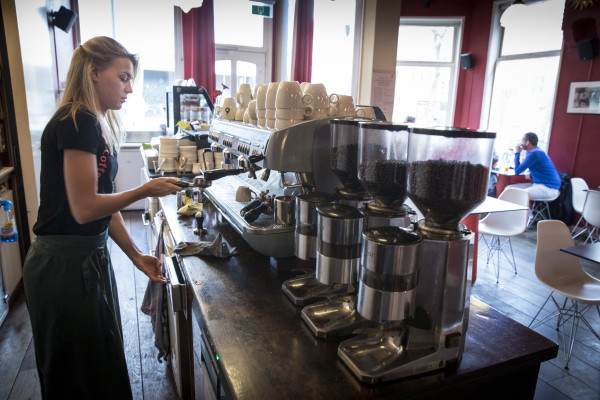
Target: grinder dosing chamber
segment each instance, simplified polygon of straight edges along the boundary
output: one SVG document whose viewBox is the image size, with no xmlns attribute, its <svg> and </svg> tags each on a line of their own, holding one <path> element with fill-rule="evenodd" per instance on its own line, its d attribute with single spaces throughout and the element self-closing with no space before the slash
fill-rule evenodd
<svg viewBox="0 0 600 400">
<path fill-rule="evenodd" d="M 422 239 L 419 245 L 418 280 L 414 293 L 406 293 L 398 300 L 389 296 L 390 305 L 380 306 L 379 313 L 364 305 L 376 303 L 374 291 L 361 291 L 367 280 L 362 274 L 368 270 L 362 265 L 359 293 L 365 300 L 359 301 L 358 310 L 364 317 L 385 319 L 384 309 L 401 309 L 406 311 L 397 315 L 403 319 L 400 325 L 393 322 L 397 317 L 392 315 L 380 330 L 350 339 L 340 344 L 337 353 L 361 381 L 370 383 L 401 378 L 443 368 L 450 362 L 459 361 L 462 354 L 468 319 L 467 276 L 470 233 L 460 224 L 460 220 L 485 199 L 495 134 L 461 129 L 427 129 L 413 128 L 409 138 L 408 163 L 408 194 L 424 217 L 417 225 L 417 233 Z M 373 240 L 365 236 L 363 243 L 363 253 Z M 390 245 L 391 232 L 381 232 Z M 413 304 L 404 304 L 408 300 Z"/>
</svg>

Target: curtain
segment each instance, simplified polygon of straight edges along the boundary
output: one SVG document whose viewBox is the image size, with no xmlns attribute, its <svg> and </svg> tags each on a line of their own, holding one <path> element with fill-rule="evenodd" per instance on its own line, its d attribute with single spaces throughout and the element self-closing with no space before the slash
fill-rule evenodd
<svg viewBox="0 0 600 400">
<path fill-rule="evenodd" d="M 216 99 L 216 79 L 215 70 L 216 52 L 214 28 L 214 0 L 204 0 L 201 7 L 193 8 L 187 13 L 182 13 L 182 29 L 183 49 L 184 79 L 188 79 L 193 78 L 197 86 L 203 86 L 211 97 L 214 103 Z"/>
<path fill-rule="evenodd" d="M 311 82 L 312 62 L 313 36 L 313 30 L 314 0 L 297 0 L 296 21 L 295 48 L 295 53 L 293 71 L 293 80 L 300 82 Z"/>
</svg>

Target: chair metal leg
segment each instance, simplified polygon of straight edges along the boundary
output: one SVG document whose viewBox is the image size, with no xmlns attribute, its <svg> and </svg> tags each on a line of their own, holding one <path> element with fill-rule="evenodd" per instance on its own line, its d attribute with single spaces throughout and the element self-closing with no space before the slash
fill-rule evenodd
<svg viewBox="0 0 600 400">
<path fill-rule="evenodd" d="M 599 228 L 595 227 L 590 231 L 590 232 L 584 243 L 585 244 L 587 244 L 589 240 L 590 243 L 594 243 L 598 241 L 599 240 L 594 238 L 594 234 L 597 230 Z"/>
<path fill-rule="evenodd" d="M 587 231 L 588 231 L 587 224 L 588 223 L 584 224 L 583 228 L 578 232 L 575 234 L 576 231 L 579 225 L 583 219 L 583 216 L 581 215 L 575 226 L 573 228 L 571 232 L 571 235 L 573 239 L 577 238 L 578 236 Z"/>
<path fill-rule="evenodd" d="M 547 316 L 541 320 L 536 324 L 532 326 L 532 325 L 538 316 L 544 308 L 544 307 L 548 301 L 552 298 L 555 303 L 556 303 L 552 295 L 553 295 L 554 291 L 552 291 L 549 295 L 536 314 L 533 318 L 528 327 L 533 329 L 538 326 L 542 323 L 551 318 L 548 317 L 555 315 L 557 311 L 557 310 L 554 311 Z"/>
</svg>

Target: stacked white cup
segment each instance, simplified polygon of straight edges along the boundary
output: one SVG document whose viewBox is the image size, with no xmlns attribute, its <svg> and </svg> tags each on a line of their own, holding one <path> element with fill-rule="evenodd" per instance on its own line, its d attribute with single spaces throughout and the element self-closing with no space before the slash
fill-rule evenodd
<svg viewBox="0 0 600 400">
<path fill-rule="evenodd" d="M 247 110 L 248 114 L 248 121 L 244 121 L 256 126 L 258 122 L 257 111 L 257 101 L 253 99 L 249 102 Z"/>
<path fill-rule="evenodd" d="M 262 84 L 258 84 L 256 92 L 256 107 L 257 121 L 257 125 L 261 127 L 266 127 L 266 96 L 268 85 Z"/>
<path fill-rule="evenodd" d="M 250 84 L 246 83 L 241 83 L 236 94 L 236 99 L 238 104 L 238 108 L 236 112 L 235 121 L 244 121 L 244 115 L 249 103 L 252 98 L 252 94 Z"/>
<path fill-rule="evenodd" d="M 179 146 L 179 154 L 186 158 L 185 167 L 184 166 L 185 171 L 192 171 L 193 167 L 193 164 L 197 162 L 197 147 L 194 145 L 188 145 L 186 146 Z"/>
<path fill-rule="evenodd" d="M 304 86 L 303 97 L 305 119 L 312 120 L 329 117 L 330 100 L 327 94 L 324 84 L 320 83 L 308 83 Z"/>
<path fill-rule="evenodd" d="M 266 108 L 266 127 L 271 129 L 275 128 L 276 112 L 276 97 L 280 83 L 281 82 L 273 82 L 268 85 L 268 88 L 266 94 L 266 100 L 265 104 Z"/>
<path fill-rule="evenodd" d="M 300 85 L 297 81 L 284 81 L 279 84 L 276 96 L 275 129 L 283 129 L 301 122 L 304 118 L 304 111 L 303 94 Z"/>
<path fill-rule="evenodd" d="M 331 105 L 329 112 L 329 116 L 342 117 L 352 117 L 356 116 L 356 110 L 352 96 L 345 95 L 333 94 L 329 97 Z"/>
<path fill-rule="evenodd" d="M 176 171 L 177 167 L 177 158 L 179 154 L 178 141 L 177 137 L 171 136 L 161 136 L 159 146 L 159 155 L 158 160 L 161 167 L 162 171 L 167 172 L 172 172 Z"/>
<path fill-rule="evenodd" d="M 236 105 L 236 101 L 234 98 L 230 97 L 226 97 L 223 101 L 221 112 L 221 118 L 227 120 L 235 120 L 237 109 Z"/>
</svg>

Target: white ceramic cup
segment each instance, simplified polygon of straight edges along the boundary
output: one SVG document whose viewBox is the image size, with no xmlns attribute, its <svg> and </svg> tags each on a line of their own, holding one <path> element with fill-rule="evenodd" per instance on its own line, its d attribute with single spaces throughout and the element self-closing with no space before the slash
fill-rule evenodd
<svg viewBox="0 0 600 400">
<path fill-rule="evenodd" d="M 303 93 L 304 93 L 305 87 L 310 83 L 308 82 L 304 82 L 300 83 L 300 86 Z"/>
<path fill-rule="evenodd" d="M 275 119 L 271 119 L 267 118 L 266 121 L 266 127 L 272 129 L 276 128 L 275 127 L 276 120 Z"/>
<path fill-rule="evenodd" d="M 283 119 L 300 120 L 304 119 L 304 109 L 302 108 L 286 108 L 282 109 L 278 108 L 275 113 L 275 118 L 278 119 Z"/>
<path fill-rule="evenodd" d="M 260 118 L 260 116 L 257 120 L 256 126 L 257 124 L 259 127 L 263 127 L 263 128 L 267 127 L 266 122 L 266 118 Z"/>
<path fill-rule="evenodd" d="M 234 98 L 230 97 L 226 97 L 225 99 L 224 97 L 221 113 L 222 118 L 224 119 L 231 120 L 235 120 L 237 108 L 236 105 L 236 101 Z"/>
<path fill-rule="evenodd" d="M 273 111 L 276 107 L 276 97 L 278 89 L 280 82 L 273 82 L 269 84 L 266 95 L 266 101 L 265 103 L 266 109 L 273 109 Z"/>
<path fill-rule="evenodd" d="M 311 105 L 309 105 L 304 107 L 304 111 L 305 119 L 310 120 L 314 120 L 328 117 L 329 115 L 329 107 L 325 108 L 315 108 Z"/>
<path fill-rule="evenodd" d="M 246 111 L 246 108 L 240 108 L 236 110 L 235 120 L 238 121 L 243 121 L 244 112 Z"/>
<path fill-rule="evenodd" d="M 257 85 L 256 94 L 256 108 L 257 112 L 260 110 L 265 110 L 266 108 L 266 95 L 268 87 L 268 85 L 260 84 Z"/>
<path fill-rule="evenodd" d="M 200 174 L 202 172 L 201 168 L 201 164 L 197 162 L 198 163 L 193 163 L 192 168 L 192 173 L 195 174 Z"/>
<path fill-rule="evenodd" d="M 245 123 L 249 123 L 250 120 L 248 108 L 246 108 L 244 112 L 243 118 L 243 122 Z"/>
<path fill-rule="evenodd" d="M 304 89 L 304 104 L 313 106 L 314 108 L 319 109 L 326 108 L 330 106 L 330 101 L 325 88 L 324 84 L 320 83 L 308 83 Z"/>
<path fill-rule="evenodd" d="M 364 118 L 372 119 L 376 119 L 376 116 L 373 108 L 369 106 L 361 106 L 356 108 L 356 116 Z"/>
<path fill-rule="evenodd" d="M 297 81 L 282 81 L 277 89 L 276 100 L 276 108 L 288 109 L 293 108 L 301 108 L 303 105 L 302 99 L 303 95 L 300 85 Z"/>
<path fill-rule="evenodd" d="M 356 116 L 356 111 L 353 100 L 352 96 L 342 95 L 338 95 L 338 101 L 335 107 L 337 108 L 337 112 L 336 116 Z"/>
<path fill-rule="evenodd" d="M 256 100 L 251 100 L 248 105 L 247 111 L 248 109 L 249 118 L 252 120 L 256 120 L 257 118 Z"/>
<path fill-rule="evenodd" d="M 241 83 L 236 94 L 236 99 L 238 103 L 243 107 L 241 108 L 245 108 L 249 105 L 248 104 L 252 99 L 252 94 L 250 86 L 250 84 L 246 83 Z"/>
</svg>

